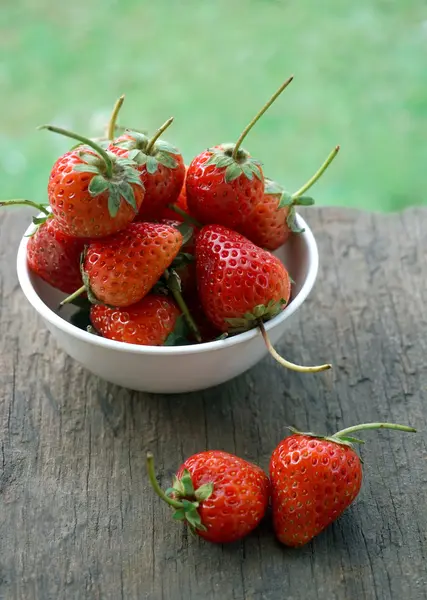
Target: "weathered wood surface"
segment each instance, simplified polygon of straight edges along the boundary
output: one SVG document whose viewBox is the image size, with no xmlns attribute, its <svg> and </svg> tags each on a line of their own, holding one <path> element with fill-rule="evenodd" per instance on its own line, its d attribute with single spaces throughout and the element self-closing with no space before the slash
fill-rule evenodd
<svg viewBox="0 0 427 600">
<path fill-rule="evenodd" d="M 413 209 L 390 217 L 323 208 L 308 215 L 321 249 L 321 271 L 315 290 L 295 320 L 292 334 L 278 346 L 291 359 L 306 362 L 332 360 L 335 366 L 333 380 L 325 376 L 305 376 L 286 372 L 269 358 L 240 378 L 218 388 L 185 396 L 165 397 L 129 392 L 99 380 L 59 351 L 18 288 L 14 262 L 17 245 L 29 213 L 10 211 L 0 214 L 0 436 L 0 599 L 149 599 L 260 600 L 416 599 L 427 598 L 427 450 L 426 446 L 427 330 L 427 235 L 427 210 Z M 189 537 L 183 528 L 170 522 L 168 509 L 150 491 L 144 471 L 145 450 L 154 450 L 162 484 L 167 486 L 178 461 L 203 448 L 222 448 L 267 466 L 272 447 L 285 435 L 285 424 L 322 432 L 373 419 L 415 424 L 421 432 L 417 435 L 388 432 L 366 433 L 367 444 L 361 451 L 365 464 L 365 482 L 357 503 L 335 524 L 302 550 L 286 549 L 275 542 L 269 520 L 243 542 L 219 548 Z"/>
</svg>

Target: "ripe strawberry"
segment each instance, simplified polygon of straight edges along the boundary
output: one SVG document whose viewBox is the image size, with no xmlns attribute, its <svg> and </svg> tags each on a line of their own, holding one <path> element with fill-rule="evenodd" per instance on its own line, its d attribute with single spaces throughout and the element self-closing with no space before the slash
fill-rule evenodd
<svg viewBox="0 0 427 600">
<path fill-rule="evenodd" d="M 196 240 L 196 264 L 199 295 L 206 315 L 218 329 L 225 332 L 234 329 L 244 330 L 254 327 L 260 319 L 266 320 L 278 314 L 289 300 L 291 291 L 290 278 L 283 264 L 278 258 L 256 246 L 241 235 L 220 225 L 208 225 L 201 230 Z"/>
<path fill-rule="evenodd" d="M 185 166 L 180 152 L 173 146 L 162 140 L 158 139 L 165 129 L 173 122 L 172 117 L 161 127 L 151 139 L 140 133 L 130 131 L 119 137 L 114 143 L 109 146 L 109 150 L 119 156 L 129 158 L 136 163 L 141 181 L 145 188 L 144 202 L 139 211 L 138 220 L 148 221 L 160 218 L 168 204 L 176 203 L 183 185 L 185 174 Z"/>
<path fill-rule="evenodd" d="M 270 463 L 270 475 L 272 490 L 272 505 L 275 534 L 281 542 L 289 546 L 299 546 L 304 545 L 340 516 L 358 495 L 362 482 L 362 463 L 353 448 L 353 443 L 364 443 L 359 439 L 352 437 L 353 433 L 360 430 L 384 428 L 415 432 L 411 427 L 386 423 L 369 423 L 344 429 L 330 437 L 316 436 L 310 433 L 295 432 L 280 443 L 273 452 Z"/>
<path fill-rule="evenodd" d="M 189 215 L 189 212 L 186 191 L 186 172 L 185 174 L 184 181 L 179 195 L 177 201 L 172 205 L 175 209 L 169 208 L 170 202 L 162 213 L 161 218 L 164 219 L 170 219 L 175 220 L 181 222 L 185 222 L 185 215 Z M 187 167 L 186 170 L 187 173 Z"/>
<path fill-rule="evenodd" d="M 174 331 L 180 311 L 174 301 L 168 297 L 163 295 L 149 294 L 137 303 L 126 308 L 112 308 L 98 304 L 92 306 L 90 313 L 91 322 L 96 331 L 106 338 L 113 340 L 134 344 L 143 345 L 160 346 L 164 344 L 168 336 Z"/>
<path fill-rule="evenodd" d="M 196 265 L 198 292 L 204 311 L 209 319 L 220 331 L 227 332 L 244 331 L 258 326 L 260 330 L 268 350 L 275 360 L 287 368 L 302 372 L 318 372 L 331 368 L 330 364 L 308 367 L 303 367 L 289 362 L 279 355 L 272 346 L 263 323 L 280 313 L 289 300 L 291 292 L 291 283 L 287 270 L 277 257 L 253 244 L 243 236 L 220 225 L 209 225 L 202 228 L 196 239 Z"/>
<path fill-rule="evenodd" d="M 174 519 L 186 522 L 192 531 L 207 540 L 216 543 L 226 543 L 235 541 L 247 535 L 258 526 L 266 511 L 269 500 L 269 479 L 261 468 L 234 455 L 221 451 L 205 451 L 194 455 L 187 459 L 180 468 L 174 480 L 173 487 L 163 493 L 155 478 L 152 454 L 147 455 L 147 466 L 151 484 L 158 495 L 175 509 Z"/>
<path fill-rule="evenodd" d="M 71 301 L 86 289 L 90 300 L 94 303 L 100 302 L 115 307 L 127 307 L 141 300 L 148 293 L 171 263 L 179 252 L 182 242 L 182 234 L 176 229 L 166 225 L 151 223 L 131 223 L 126 229 L 104 240 L 95 241 L 89 245 L 86 251 L 82 267 L 84 286 L 61 303 L 65 304 Z"/>
<path fill-rule="evenodd" d="M 262 169 L 259 162 L 252 158 L 248 152 L 241 148 L 243 140 L 258 120 L 293 79 L 292 77 L 285 82 L 243 131 L 236 144 L 223 144 L 210 148 L 194 158 L 188 169 L 186 179 L 186 187 L 188 206 L 191 214 L 200 222 L 204 224 L 220 224 L 233 229 L 239 229 L 258 203 L 262 200 L 264 189 L 264 178 Z"/>
<path fill-rule="evenodd" d="M 299 190 L 292 195 L 286 192 L 277 183 L 265 178 L 264 194 L 238 230 L 254 243 L 259 246 L 272 251 L 284 244 L 292 233 L 303 233 L 296 224 L 296 206 L 309 206 L 315 204 L 313 199 L 303 195 L 320 177 L 335 157 L 339 150 L 338 145 L 331 153 L 325 162 L 312 178 Z"/>
<path fill-rule="evenodd" d="M 107 236 L 125 228 L 135 217 L 144 197 L 144 191 L 137 172 L 129 160 L 120 159 L 113 154 L 106 151 L 92 140 L 53 126 L 41 127 L 78 140 L 84 144 L 66 153 L 57 160 L 52 169 L 48 185 L 48 196 L 52 211 L 64 232 L 71 236 L 98 238 Z"/>
</svg>

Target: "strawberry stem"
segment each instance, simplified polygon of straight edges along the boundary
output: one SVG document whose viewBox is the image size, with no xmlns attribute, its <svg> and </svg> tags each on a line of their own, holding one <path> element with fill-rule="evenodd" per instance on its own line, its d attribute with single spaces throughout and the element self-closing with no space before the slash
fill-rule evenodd
<svg viewBox="0 0 427 600">
<path fill-rule="evenodd" d="M 325 161 L 314 175 L 296 192 L 292 196 L 292 200 L 296 200 L 300 196 L 304 194 L 307 190 L 313 186 L 315 182 L 319 179 L 337 155 L 340 149 L 338 144 L 331 152 Z"/>
<path fill-rule="evenodd" d="M 154 457 L 152 453 L 148 451 L 146 459 L 146 464 L 147 472 L 151 485 L 153 489 L 160 498 L 175 509 L 179 509 L 183 508 L 183 504 L 180 502 L 168 497 L 160 487 L 157 481 L 155 473 L 154 464 Z"/>
<path fill-rule="evenodd" d="M 291 82 L 293 79 L 293 75 L 284 82 L 270 99 L 256 115 L 243 131 L 237 141 L 234 147 L 232 154 L 232 159 L 237 160 L 238 151 L 244 139 L 252 128 L 278 97 Z"/>
<path fill-rule="evenodd" d="M 60 308 L 67 304 L 72 302 L 83 293 L 84 293 L 86 289 L 86 285 L 83 285 L 83 286 L 64 299 L 60 304 L 59 306 Z"/>
<path fill-rule="evenodd" d="M 47 210 L 45 206 L 34 202 L 30 200 L 22 199 L 12 199 L 14 200 L 10 200 L 2 201 L 0 203 L 0 207 L 12 205 L 30 206 L 37 209 L 42 212 L 47 216 L 51 216 L 51 213 Z"/>
<path fill-rule="evenodd" d="M 117 118 L 124 101 L 126 95 L 122 95 L 116 102 L 113 109 L 110 119 L 108 127 L 107 134 L 108 139 L 113 141 L 115 136 L 116 124 Z"/>
<path fill-rule="evenodd" d="M 332 368 L 332 364 L 327 364 L 316 366 L 301 366 L 290 362 L 278 354 L 271 342 L 265 329 L 264 323 L 261 320 L 258 325 L 267 348 L 272 357 L 280 364 L 286 368 L 295 371 L 303 373 L 315 373 L 324 371 L 328 370 Z"/>
<path fill-rule="evenodd" d="M 407 432 L 411 432 L 415 433 L 417 430 L 411 427 L 397 424 L 389 423 L 378 423 L 374 422 L 372 423 L 367 423 L 354 426 L 346 428 L 334 434 L 333 437 L 336 438 L 346 437 L 348 435 L 358 431 L 369 430 L 384 429 L 397 430 Z"/>
<path fill-rule="evenodd" d="M 43 125 L 38 127 L 38 129 L 47 129 L 47 130 L 81 142 L 86 145 L 92 147 L 100 157 L 104 160 L 106 169 L 105 176 L 109 179 L 113 176 L 113 164 L 112 160 L 105 150 L 95 142 L 90 139 L 70 131 L 64 129 L 49 125 Z"/>
<path fill-rule="evenodd" d="M 192 317 L 187 305 L 184 300 L 182 296 L 179 283 L 175 275 L 171 273 L 168 269 L 165 269 L 164 275 L 168 288 L 171 292 L 187 323 L 189 327 L 193 333 L 195 337 L 196 341 L 200 343 L 202 339 L 201 335 L 196 323 Z"/>
<path fill-rule="evenodd" d="M 183 218 L 186 223 L 193 225 L 201 229 L 203 225 L 193 217 L 184 211 L 184 210 L 177 206 L 173 204 L 168 204 L 168 208 L 172 210 Z"/>
<path fill-rule="evenodd" d="M 171 117 L 159 128 L 149 142 L 145 151 L 145 155 L 146 153 L 148 155 L 154 146 L 154 145 L 157 140 L 162 134 L 172 123 L 174 119 L 175 118 Z"/>
</svg>

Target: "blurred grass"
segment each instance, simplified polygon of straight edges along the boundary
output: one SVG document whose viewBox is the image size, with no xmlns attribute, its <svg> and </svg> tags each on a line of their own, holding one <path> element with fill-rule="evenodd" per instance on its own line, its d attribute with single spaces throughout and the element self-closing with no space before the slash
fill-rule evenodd
<svg viewBox="0 0 427 600">
<path fill-rule="evenodd" d="M 303 2 L 285 0 L 155 0 L 74 0 L 24 0 L 1 4 L 0 61 L 1 108 L 0 157 L 1 197 L 27 197 L 43 202 L 49 170 L 58 154 L 69 147 L 69 141 L 34 129 L 45 121 L 98 135 L 118 95 L 127 94 L 120 122 L 152 131 L 171 115 L 176 117 L 167 137 L 181 148 L 187 160 L 207 146 L 236 139 L 242 128 L 284 79 L 294 72 L 296 79 L 253 131 L 245 144 L 264 164 L 264 171 L 292 191 L 301 185 L 314 171 L 335 144 L 340 143 L 343 150 L 314 193 L 318 203 L 358 207 L 373 210 L 392 210 L 427 202 L 425 190 L 427 157 L 427 8 L 423 0 L 330 0 Z"/>
</svg>

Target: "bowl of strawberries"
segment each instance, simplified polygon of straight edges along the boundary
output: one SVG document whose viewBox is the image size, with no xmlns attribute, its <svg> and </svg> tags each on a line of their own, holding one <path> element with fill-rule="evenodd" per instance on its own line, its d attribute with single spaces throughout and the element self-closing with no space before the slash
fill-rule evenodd
<svg viewBox="0 0 427 600">
<path fill-rule="evenodd" d="M 314 203 L 306 194 L 337 154 L 337 146 L 317 172 L 293 195 L 265 177 L 262 165 L 241 146 L 250 129 L 292 79 L 283 84 L 240 135 L 236 143 L 213 146 L 199 154 L 186 167 L 180 151 L 162 138 L 174 119 L 170 119 L 151 136 L 130 129 L 117 136 L 116 118 L 124 97 L 116 103 L 105 138 L 95 140 L 49 125 L 42 128 L 74 139 L 78 142 L 54 163 L 48 182 L 48 206 L 41 206 L 29 200 L 0 202 L 0 205 L 27 204 L 40 210 L 20 242 L 17 260 L 18 277 L 23 292 L 63 350 L 101 378 L 126 388 L 155 393 L 181 393 L 209 388 L 229 380 L 253 367 L 268 352 L 286 368 L 304 372 L 318 372 L 330 368 L 329 364 L 305 367 L 291 363 L 277 353 L 273 346 L 283 335 L 293 314 L 301 307 L 315 283 L 319 260 L 316 242 L 311 230 L 295 209 Z"/>
</svg>

